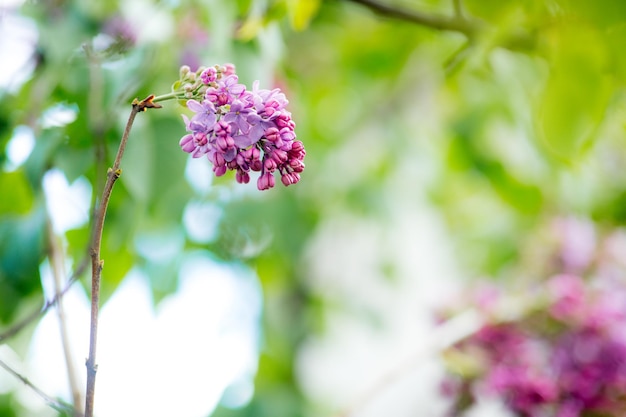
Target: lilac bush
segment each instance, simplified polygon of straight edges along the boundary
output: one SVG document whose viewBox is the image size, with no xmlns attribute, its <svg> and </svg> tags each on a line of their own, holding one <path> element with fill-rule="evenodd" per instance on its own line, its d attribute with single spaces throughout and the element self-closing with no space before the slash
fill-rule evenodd
<svg viewBox="0 0 626 417">
<path fill-rule="evenodd" d="M 525 417 L 546 416 L 566 417 L 621 416 L 626 408 L 626 270 L 621 256 L 616 256 L 615 246 L 623 248 L 626 243 L 623 232 L 617 232 L 605 239 L 603 244 L 597 244 L 582 251 L 572 251 L 572 243 L 559 242 L 560 248 L 552 258 L 551 265 L 557 265 L 567 272 L 554 274 L 544 282 L 532 285 L 530 290 L 523 293 L 508 293 L 491 290 L 486 298 L 484 289 L 469 301 L 482 312 L 485 322 L 480 330 L 448 349 L 444 354 L 450 373 L 444 384 L 445 392 L 453 401 L 451 415 L 456 415 L 481 399 L 488 397 L 499 397 L 508 409 L 516 415 Z M 502 314 L 510 305 L 525 305 L 520 315 Z M 596 239 L 587 227 L 578 228 L 590 239 Z M 563 231 L 563 221 L 559 221 L 558 230 Z M 581 256 L 574 260 L 571 255 L 576 252 Z M 577 247 L 583 247 L 583 242 L 577 242 Z"/>
<path fill-rule="evenodd" d="M 274 174 L 279 173 L 282 183 L 286 186 L 299 182 L 301 173 L 305 166 L 303 162 L 306 152 L 302 143 L 296 139 L 295 124 L 286 108 L 288 101 L 284 94 L 278 89 L 268 90 L 260 89 L 258 81 L 254 83 L 251 90 L 240 84 L 233 64 L 204 68 L 194 73 L 184 66 L 181 70 L 181 80 L 176 87 L 182 87 L 186 92 L 186 106 L 195 114 L 190 118 L 185 115 L 183 117 L 188 132 L 180 141 L 181 149 L 196 158 L 206 156 L 213 166 L 213 170 L 216 176 L 221 176 L 230 170 L 235 171 L 235 177 L 238 183 L 249 183 L 251 170 L 260 173 L 257 182 L 257 189 L 264 190 L 272 188 L 275 184 Z"/>
</svg>

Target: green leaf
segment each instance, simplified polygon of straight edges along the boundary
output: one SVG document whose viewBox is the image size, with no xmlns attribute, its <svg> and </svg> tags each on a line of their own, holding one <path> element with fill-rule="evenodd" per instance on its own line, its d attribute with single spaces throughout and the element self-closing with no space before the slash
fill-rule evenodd
<svg viewBox="0 0 626 417">
<path fill-rule="evenodd" d="M 54 165 L 63 171 L 68 182 L 72 183 L 81 176 L 85 174 L 94 164 L 94 151 L 89 148 L 76 148 L 65 145 L 60 146 L 54 157 Z"/>
<path fill-rule="evenodd" d="M 175 292 L 178 286 L 179 263 L 178 260 L 173 260 L 168 262 L 162 263 L 148 262 L 144 265 L 143 269 L 145 273 L 149 278 L 150 282 L 150 287 L 152 291 L 152 296 L 155 303 L 159 303 L 166 296 Z"/>
<path fill-rule="evenodd" d="M 7 216 L 0 217 L 0 321 L 7 321 L 14 315 L 17 306 L 23 298 L 41 289 L 40 284 L 39 266 L 45 255 L 45 210 L 42 204 L 37 206 L 26 216 L 17 217 Z"/>
<path fill-rule="evenodd" d="M 137 123 L 130 135 L 122 163 L 122 179 L 131 196 L 138 202 L 147 203 L 153 186 L 153 179 L 152 175 L 154 162 L 153 139 L 146 131 L 145 127 Z"/>
<path fill-rule="evenodd" d="M 549 152 L 561 159 L 571 162 L 591 144 L 597 129 L 602 121 L 612 93 L 612 84 L 609 77 L 605 72 L 607 57 L 603 38 L 592 28 L 581 25 L 565 25 L 555 32 L 551 39 L 552 64 L 551 73 L 540 103 L 537 117 L 538 133 Z"/>
<path fill-rule="evenodd" d="M 258 33 L 264 25 L 264 19 L 260 16 L 249 16 L 237 30 L 236 37 L 241 40 L 246 41 L 252 40 Z"/>
<path fill-rule="evenodd" d="M 105 300 L 112 295 L 112 294 L 132 267 L 135 259 L 131 246 L 126 240 L 120 239 L 119 227 L 105 228 L 102 239 L 101 252 L 100 258 L 104 261 L 104 266 L 102 272 L 102 278 L 101 287 L 102 293 L 101 297 Z"/>
<path fill-rule="evenodd" d="M 0 215 L 7 214 L 26 214 L 32 208 L 33 202 L 33 192 L 22 170 L 6 173 L 0 171 L 0 189 L 4 196 L 10 196 L 10 198 L 4 198 L 0 199 Z"/>
<path fill-rule="evenodd" d="M 67 231 L 65 234 L 68 244 L 67 254 L 74 259 L 76 265 L 81 262 L 83 258 L 89 254 L 88 246 L 91 233 L 91 225 L 88 224 L 84 227 Z"/>
<path fill-rule="evenodd" d="M 49 165 L 54 153 L 62 142 L 64 138 L 61 129 L 55 128 L 43 130 L 36 140 L 35 146 L 24 166 L 25 173 L 33 188 L 39 189 L 43 175 L 49 169 Z"/>
<path fill-rule="evenodd" d="M 310 22 L 317 13 L 320 5 L 320 0 L 288 0 L 287 5 L 288 13 L 291 25 L 294 30 L 300 31 L 305 29 L 309 26 Z"/>
<path fill-rule="evenodd" d="M 581 18 L 602 28 L 606 28 L 615 25 L 623 24 L 626 14 L 626 2 L 611 0 L 562 0 L 561 5 L 566 12 L 575 14 L 577 20 Z"/>
</svg>

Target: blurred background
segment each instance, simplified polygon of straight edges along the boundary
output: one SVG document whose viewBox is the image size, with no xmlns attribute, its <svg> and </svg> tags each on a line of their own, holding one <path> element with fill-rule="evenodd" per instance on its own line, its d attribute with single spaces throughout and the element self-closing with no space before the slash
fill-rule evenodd
<svg viewBox="0 0 626 417">
<path fill-rule="evenodd" d="M 95 415 L 210 416 L 358 416 L 537 415 L 512 406 L 509 397 L 458 404 L 459 392 L 443 390 L 450 365 L 444 351 L 488 322 L 512 321 L 549 308 L 547 279 L 562 272 L 581 278 L 580 295 L 593 280 L 610 276 L 613 294 L 623 291 L 623 224 L 626 219 L 626 155 L 624 151 L 626 4 L 619 1 L 371 0 L 106 0 L 0 0 L 0 361 L 0 416 L 72 415 L 48 405 L 45 398 L 7 370 L 15 370 L 61 405 L 80 399 L 87 353 L 90 274 L 80 267 L 87 255 L 90 209 L 102 189 L 102 175 L 112 163 L 133 99 L 168 93 L 181 67 L 235 63 L 241 82 L 283 89 L 307 155 L 300 184 L 258 192 L 254 183 L 240 186 L 231 175 L 215 179 L 207 159 L 190 159 L 177 145 L 186 130 L 180 114 L 189 112 L 175 102 L 137 116 L 107 215 L 103 240 L 104 272 Z M 81 278 L 63 298 L 63 312 L 52 310 L 14 334 L 11 330 L 55 295 L 78 269 Z M 560 415 L 552 405 L 543 415 Z M 610 323 L 625 323 L 617 312 Z M 610 335 L 624 338 L 618 325 Z M 626 312 L 621 298 L 614 310 Z M 559 332 L 573 324 L 563 319 Z M 538 394 L 542 405 L 552 397 Z"/>
</svg>

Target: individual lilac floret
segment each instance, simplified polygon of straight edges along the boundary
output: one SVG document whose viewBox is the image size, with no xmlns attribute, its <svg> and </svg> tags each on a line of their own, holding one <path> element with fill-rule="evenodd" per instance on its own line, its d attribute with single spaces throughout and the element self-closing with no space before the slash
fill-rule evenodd
<svg viewBox="0 0 626 417">
<path fill-rule="evenodd" d="M 247 184 L 250 180 L 250 171 L 261 172 L 256 184 L 259 190 L 264 190 L 274 187 L 275 183 L 274 173 L 279 173 L 282 183 L 286 186 L 299 182 L 301 173 L 305 166 L 303 161 L 306 154 L 303 144 L 296 139 L 295 124 L 286 108 L 288 101 L 283 93 L 279 89 L 269 90 L 260 89 L 258 81 L 254 83 L 252 91 L 248 91 L 244 85 L 239 83 L 233 64 L 226 64 L 222 66 L 215 66 L 199 71 L 201 83 L 206 89 L 202 100 L 187 100 L 187 107 L 195 114 L 190 118 L 182 115 L 188 132 L 180 141 L 181 149 L 196 158 L 205 155 L 213 165 L 213 170 L 216 176 L 224 175 L 229 169 L 235 171 L 236 182 Z"/>
</svg>

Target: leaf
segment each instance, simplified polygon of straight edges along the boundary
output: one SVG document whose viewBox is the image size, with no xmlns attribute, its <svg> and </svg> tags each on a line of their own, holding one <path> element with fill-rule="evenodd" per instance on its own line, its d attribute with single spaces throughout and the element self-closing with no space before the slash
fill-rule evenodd
<svg viewBox="0 0 626 417">
<path fill-rule="evenodd" d="M 287 4 L 287 8 L 291 26 L 295 31 L 302 31 L 308 27 L 313 17 L 316 15 L 320 5 L 320 0 L 288 0 Z"/>
<path fill-rule="evenodd" d="M 60 146 L 54 157 L 54 165 L 63 171 L 68 182 L 72 183 L 81 176 L 85 174 L 94 164 L 94 153 L 92 149 L 86 148 L 76 148 L 64 144 Z"/>
<path fill-rule="evenodd" d="M 45 255 L 45 210 L 42 203 L 34 208 L 28 215 L 19 217 L 5 216 L 0 219 L 0 320 L 7 321 L 13 316 L 16 307 L 22 299 L 40 289 L 39 266 Z"/>
<path fill-rule="evenodd" d="M 138 202 L 147 203 L 153 186 L 153 180 L 152 176 L 154 160 L 154 154 L 152 142 L 153 138 L 149 135 L 145 125 L 141 125 L 137 122 L 129 137 L 122 163 L 122 179 L 131 196 Z"/>
<path fill-rule="evenodd" d="M 612 84 L 605 71 L 607 58 L 605 45 L 601 36 L 592 28 L 582 25 L 566 26 L 554 33 L 551 39 L 552 64 L 551 73 L 538 108 L 537 121 L 538 134 L 551 154 L 570 162 L 578 156 L 590 145 L 606 111 L 612 92 Z"/>
<path fill-rule="evenodd" d="M 561 5 L 566 12 L 575 14 L 577 20 L 581 18 L 602 28 L 612 27 L 611 26 L 623 24 L 626 13 L 626 2 L 611 0 L 562 0 Z"/>
<path fill-rule="evenodd" d="M 68 243 L 68 254 L 78 260 L 83 256 L 88 253 L 88 249 L 89 241 L 91 233 L 91 224 L 87 224 L 82 227 L 70 230 L 65 233 L 66 238 Z"/>
<path fill-rule="evenodd" d="M 55 152 L 63 140 L 63 134 L 61 129 L 55 128 L 43 130 L 36 140 L 35 146 L 29 157 L 24 164 L 24 169 L 27 177 L 30 182 L 32 187 L 36 189 L 40 187 L 42 177 L 49 167 L 49 163 Z"/>
<path fill-rule="evenodd" d="M 0 199 L 0 215 L 5 214 L 26 214 L 32 208 L 33 202 L 33 192 L 22 170 L 6 173 L 0 173 L 0 189 L 4 198 Z"/>
<path fill-rule="evenodd" d="M 249 16 L 238 29 L 236 33 L 236 37 L 241 40 L 246 41 L 253 39 L 258 33 L 264 24 L 264 19 L 260 16 Z"/>
<path fill-rule="evenodd" d="M 131 246 L 126 239 L 120 238 L 120 234 L 125 237 L 128 234 L 119 232 L 121 228 L 117 223 L 114 227 L 105 228 L 102 239 L 100 258 L 104 261 L 104 266 L 102 272 L 101 291 L 102 289 L 102 299 L 105 300 L 112 294 L 132 267 L 135 259 Z"/>
</svg>

